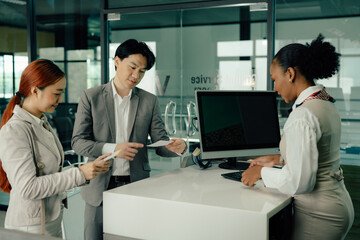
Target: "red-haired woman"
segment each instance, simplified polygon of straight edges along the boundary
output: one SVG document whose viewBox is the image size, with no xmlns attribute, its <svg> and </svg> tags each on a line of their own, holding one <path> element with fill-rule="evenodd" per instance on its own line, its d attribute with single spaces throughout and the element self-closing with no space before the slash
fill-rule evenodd
<svg viewBox="0 0 360 240">
<path fill-rule="evenodd" d="M 9 103 L 3 115 L 0 133 L 0 189 L 10 194 L 10 200 L 5 220 L 5 227 L 32 233 L 42 233 L 41 215 L 45 215 L 45 234 L 61 238 L 62 202 L 65 196 L 64 191 L 84 184 L 98 175 L 108 171 L 110 163 L 103 160 L 108 154 L 99 157 L 96 161 L 85 164 L 78 168 L 72 168 L 62 172 L 64 157 L 63 149 L 56 134 L 47 121 L 46 116 L 42 113 L 52 113 L 62 100 L 62 95 L 66 86 L 65 74 L 51 60 L 39 59 L 29 64 L 22 73 L 19 90 Z M 41 212 L 45 209 L 45 214 Z"/>
</svg>

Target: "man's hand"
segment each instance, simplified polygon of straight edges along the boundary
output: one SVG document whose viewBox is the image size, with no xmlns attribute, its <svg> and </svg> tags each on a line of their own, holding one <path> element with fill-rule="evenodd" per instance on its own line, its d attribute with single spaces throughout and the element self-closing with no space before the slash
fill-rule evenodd
<svg viewBox="0 0 360 240">
<path fill-rule="evenodd" d="M 176 139 L 171 139 L 172 142 L 173 140 L 173 142 L 167 145 L 166 148 L 171 151 L 176 153 L 181 154 L 183 153 L 186 147 L 185 141 L 182 139 L 178 139 L 178 138 Z"/>
<path fill-rule="evenodd" d="M 117 144 L 116 148 L 115 148 L 114 152 L 119 150 L 121 149 L 120 153 L 116 156 L 116 157 L 125 159 L 131 161 L 133 160 L 138 151 L 137 148 L 141 148 L 145 145 L 139 143 L 129 142 L 124 142 L 126 143 Z"/>
</svg>

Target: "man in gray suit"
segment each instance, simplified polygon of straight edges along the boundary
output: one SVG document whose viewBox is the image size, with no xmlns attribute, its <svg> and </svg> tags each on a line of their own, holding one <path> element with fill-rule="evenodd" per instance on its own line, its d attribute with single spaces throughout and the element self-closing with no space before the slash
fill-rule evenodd
<svg viewBox="0 0 360 240">
<path fill-rule="evenodd" d="M 150 93 L 136 87 L 143 77 L 146 71 L 152 68 L 156 58 L 146 44 L 130 38 L 118 47 L 115 54 L 115 65 L 116 73 L 114 78 L 109 83 L 86 90 L 82 93 L 79 103 L 73 133 L 72 146 L 76 153 L 88 157 L 91 162 L 101 154 L 121 150 L 115 159 L 111 160 L 111 170 L 90 181 L 89 185 L 82 187 L 81 194 L 86 203 L 85 209 L 84 240 L 95 239 L 103 239 L 103 214 L 102 199 L 103 191 L 149 177 L 150 169 L 146 146 L 149 134 L 152 142 L 169 139 L 164 127 L 157 97 Z M 157 154 L 166 157 L 174 157 L 183 153 L 186 149 L 186 143 L 181 139 L 172 139 L 173 143 L 156 149 Z"/>
</svg>

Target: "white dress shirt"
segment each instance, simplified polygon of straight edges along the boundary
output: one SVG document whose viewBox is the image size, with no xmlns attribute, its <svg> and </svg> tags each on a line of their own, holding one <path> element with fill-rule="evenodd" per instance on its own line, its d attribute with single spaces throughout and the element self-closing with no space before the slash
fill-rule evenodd
<svg viewBox="0 0 360 240">
<path fill-rule="evenodd" d="M 304 107 L 296 107 L 297 105 L 302 103 L 305 99 L 314 93 L 321 90 L 324 87 L 321 85 L 316 85 L 306 89 L 299 95 L 292 108 L 293 110 L 286 122 L 283 131 L 284 137 L 285 135 L 286 156 L 283 156 L 286 161 L 286 165 L 281 169 L 263 167 L 261 171 L 262 178 L 265 185 L 270 188 L 275 188 L 283 193 L 293 195 L 309 192 L 313 189 L 316 182 L 316 177 L 318 166 L 318 154 L 317 143 L 322 135 L 318 118 L 309 110 Z"/>
<path fill-rule="evenodd" d="M 123 98 L 117 93 L 114 83 L 112 79 L 111 84 L 113 92 L 114 105 L 115 117 L 116 141 L 116 143 L 107 143 L 103 145 L 102 152 L 103 154 L 110 153 L 114 151 L 117 144 L 121 143 L 128 142 L 127 135 L 128 137 L 128 132 L 127 132 L 129 112 L 130 105 L 130 101 L 132 89 L 129 94 Z M 118 175 L 122 176 L 126 175 L 130 175 L 130 165 L 128 160 L 121 158 L 114 158 L 112 168 L 112 175 Z"/>
</svg>

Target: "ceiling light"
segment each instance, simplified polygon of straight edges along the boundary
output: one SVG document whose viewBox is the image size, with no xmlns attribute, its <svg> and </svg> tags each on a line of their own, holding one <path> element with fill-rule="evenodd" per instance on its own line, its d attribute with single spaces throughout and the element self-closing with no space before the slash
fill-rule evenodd
<svg viewBox="0 0 360 240">
<path fill-rule="evenodd" d="M 5 2 L 15 4 L 22 5 L 26 5 L 26 1 L 20 0 L 0 0 L 1 2 Z"/>
<path fill-rule="evenodd" d="M 268 4 L 266 3 L 256 3 L 258 4 L 250 5 L 250 12 L 259 11 L 267 11 L 268 9 Z"/>
</svg>

